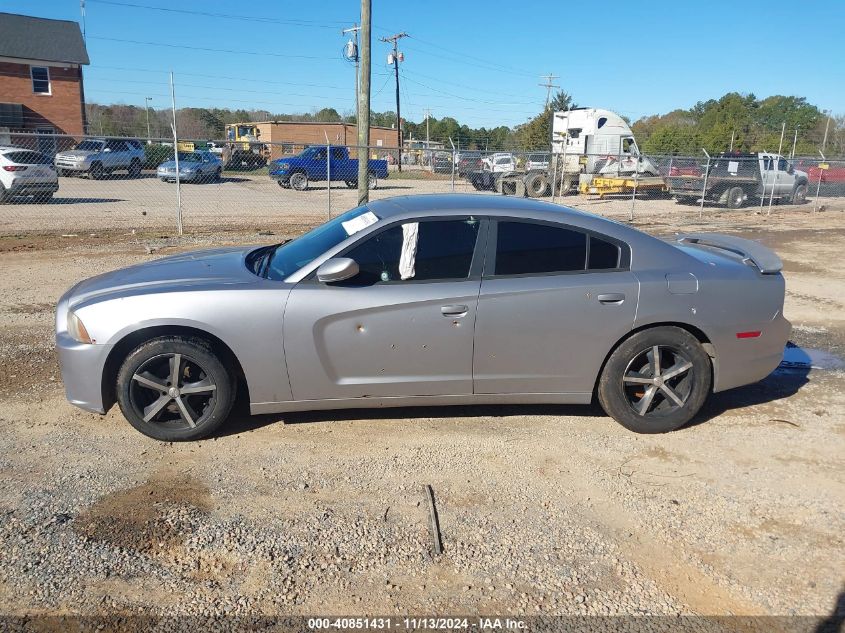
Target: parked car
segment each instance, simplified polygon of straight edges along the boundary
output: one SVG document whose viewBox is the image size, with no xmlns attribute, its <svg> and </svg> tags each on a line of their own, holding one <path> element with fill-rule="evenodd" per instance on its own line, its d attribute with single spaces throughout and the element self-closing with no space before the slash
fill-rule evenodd
<svg viewBox="0 0 845 633">
<path fill-rule="evenodd" d="M 328 146 L 309 146 L 299 154 L 270 162 L 269 176 L 276 180 L 280 186 L 293 188 L 298 191 L 307 190 L 310 181 L 343 181 L 350 188 L 357 188 L 358 174 L 358 159 L 350 159 L 347 147 L 331 147 L 331 159 L 327 161 Z M 378 179 L 388 178 L 387 160 L 369 159 L 368 164 L 369 188 L 376 188 Z"/>
<path fill-rule="evenodd" d="M 223 165 L 221 157 L 209 151 L 183 152 L 178 152 L 179 164 L 179 180 L 183 182 L 197 182 L 220 181 L 223 169 Z M 159 165 L 157 171 L 158 178 L 164 182 L 176 180 L 176 159 L 165 162 Z"/>
<path fill-rule="evenodd" d="M 456 170 L 456 172 L 459 177 L 463 177 L 471 172 L 481 170 L 482 166 L 482 155 L 480 152 L 464 151 L 458 155 Z"/>
<path fill-rule="evenodd" d="M 697 177 L 702 175 L 703 170 L 698 160 L 693 158 L 673 157 L 665 165 L 658 167 L 658 175 L 664 178 L 682 176 L 688 176 Z"/>
<path fill-rule="evenodd" d="M 605 218 L 532 199 L 448 194 L 386 198 L 346 212 L 293 241 L 258 247 L 232 247 L 181 254 L 103 274 L 78 283 L 62 296 L 57 306 L 56 339 L 66 393 L 70 402 L 88 411 L 105 413 L 116 401 L 127 420 L 142 433 L 161 440 L 190 440 L 210 435 L 226 421 L 239 390 L 246 394 L 253 414 L 320 409 L 497 403 L 590 403 L 595 397 L 607 413 L 627 428 L 642 433 L 668 432 L 689 422 L 710 394 L 761 380 L 780 364 L 791 325 L 782 315 L 785 289 L 779 257 L 754 241 L 714 234 L 680 235 L 671 243 Z"/>
<path fill-rule="evenodd" d="M 0 146 L 0 204 L 14 197 L 31 197 L 37 202 L 48 202 L 59 188 L 58 178 L 50 157 L 35 151 L 11 146 Z"/>
<path fill-rule="evenodd" d="M 833 164 L 827 161 L 815 161 L 801 160 L 796 165 L 797 168 L 807 173 L 809 182 L 826 184 L 833 183 L 845 183 L 845 163 L 840 162 Z M 823 164 L 828 167 L 822 168 Z"/>
<path fill-rule="evenodd" d="M 488 155 L 482 159 L 482 170 L 494 173 L 505 173 L 517 170 L 517 162 L 514 154 L 503 152 Z"/>
<path fill-rule="evenodd" d="M 526 161 L 525 166 L 525 171 L 542 170 L 548 170 L 549 168 L 550 154 L 546 153 L 537 153 L 533 154 L 529 154 Z"/>
<path fill-rule="evenodd" d="M 452 155 L 448 152 L 435 152 L 432 162 L 432 171 L 435 173 L 440 173 L 451 174 L 452 170 Z"/>
<path fill-rule="evenodd" d="M 60 176 L 78 174 L 86 174 L 92 179 L 99 179 L 116 171 L 126 171 L 130 177 L 136 178 L 141 175 L 142 166 L 145 161 L 145 152 L 141 142 L 133 139 L 102 139 L 87 139 L 80 142 L 71 150 L 57 153 L 55 157 L 55 165 Z"/>
</svg>

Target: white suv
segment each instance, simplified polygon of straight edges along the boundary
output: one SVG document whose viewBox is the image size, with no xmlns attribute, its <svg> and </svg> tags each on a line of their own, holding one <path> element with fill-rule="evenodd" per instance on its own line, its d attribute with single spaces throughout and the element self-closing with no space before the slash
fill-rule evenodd
<svg viewBox="0 0 845 633">
<path fill-rule="evenodd" d="M 482 170 L 494 173 L 505 173 L 515 171 L 517 167 L 515 158 L 513 154 L 505 152 L 500 152 L 488 156 L 482 159 Z"/>
<path fill-rule="evenodd" d="M 117 170 L 126 170 L 129 176 L 135 178 L 139 177 L 145 160 L 145 152 L 141 142 L 133 139 L 86 139 L 77 144 L 74 149 L 58 153 L 55 158 L 55 165 L 60 175 L 75 173 L 87 173 L 90 179 L 99 179 Z"/>
<path fill-rule="evenodd" d="M 50 157 L 28 149 L 6 146 L 0 146 L 0 204 L 14 196 L 32 196 L 37 202 L 47 202 L 59 188 L 58 178 Z"/>
</svg>

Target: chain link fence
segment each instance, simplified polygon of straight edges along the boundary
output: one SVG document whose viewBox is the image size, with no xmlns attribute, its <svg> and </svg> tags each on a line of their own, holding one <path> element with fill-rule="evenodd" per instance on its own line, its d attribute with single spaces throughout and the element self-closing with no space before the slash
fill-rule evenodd
<svg viewBox="0 0 845 633">
<path fill-rule="evenodd" d="M 770 209 L 775 205 L 794 204 L 795 210 L 812 211 L 845 195 L 845 161 L 755 155 L 687 156 L 590 155 L 558 156 L 538 151 L 402 150 L 400 165 L 398 148 L 333 145 L 187 140 L 147 139 L 17 134 L 0 152 L 0 235 L 30 232 L 66 233 L 120 231 L 155 231 L 171 235 L 183 231 L 273 230 L 312 226 L 357 205 L 358 160 L 367 157 L 371 199 L 426 193 L 472 192 L 481 195 L 530 196 L 627 220 L 670 213 L 698 222 L 704 213 L 729 209 Z"/>
</svg>

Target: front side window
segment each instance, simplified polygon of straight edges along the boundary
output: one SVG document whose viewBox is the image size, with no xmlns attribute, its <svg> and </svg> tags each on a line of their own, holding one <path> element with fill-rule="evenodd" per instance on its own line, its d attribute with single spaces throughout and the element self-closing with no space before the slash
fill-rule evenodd
<svg viewBox="0 0 845 633">
<path fill-rule="evenodd" d="M 51 94 L 50 78 L 49 73 L 49 67 L 44 67 L 32 66 L 31 71 L 32 85 L 33 93 L 40 94 Z"/>
<path fill-rule="evenodd" d="M 425 281 L 468 278 L 479 229 L 479 221 L 475 219 L 414 222 L 395 225 L 354 246 L 342 256 L 354 259 L 361 270 L 355 279 L 356 283 L 369 284 L 392 281 Z"/>
<path fill-rule="evenodd" d="M 780 171 L 784 171 L 784 172 L 788 171 L 789 167 L 788 161 L 784 158 L 781 157 L 778 161 L 778 170 Z"/>
<path fill-rule="evenodd" d="M 587 247 L 587 234 L 560 227 L 523 222 L 502 221 L 497 223 L 497 242 L 496 246 L 495 275 L 511 275 L 577 271 L 585 270 Z"/>
</svg>

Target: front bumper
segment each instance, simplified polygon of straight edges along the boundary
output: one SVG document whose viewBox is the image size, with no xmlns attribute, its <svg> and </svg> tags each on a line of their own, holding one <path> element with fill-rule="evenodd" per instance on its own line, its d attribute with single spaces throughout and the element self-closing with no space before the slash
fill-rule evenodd
<svg viewBox="0 0 845 633">
<path fill-rule="evenodd" d="M 70 403 L 90 412 L 105 414 L 105 407 L 102 385 L 102 378 L 107 358 L 113 347 L 109 344 L 86 344 L 77 342 L 65 332 L 57 332 L 56 343 L 61 371 L 67 399 Z"/>
<path fill-rule="evenodd" d="M 87 172 L 91 166 L 89 162 L 62 161 L 57 159 L 55 162 L 55 168 L 64 171 L 70 171 Z"/>
</svg>

